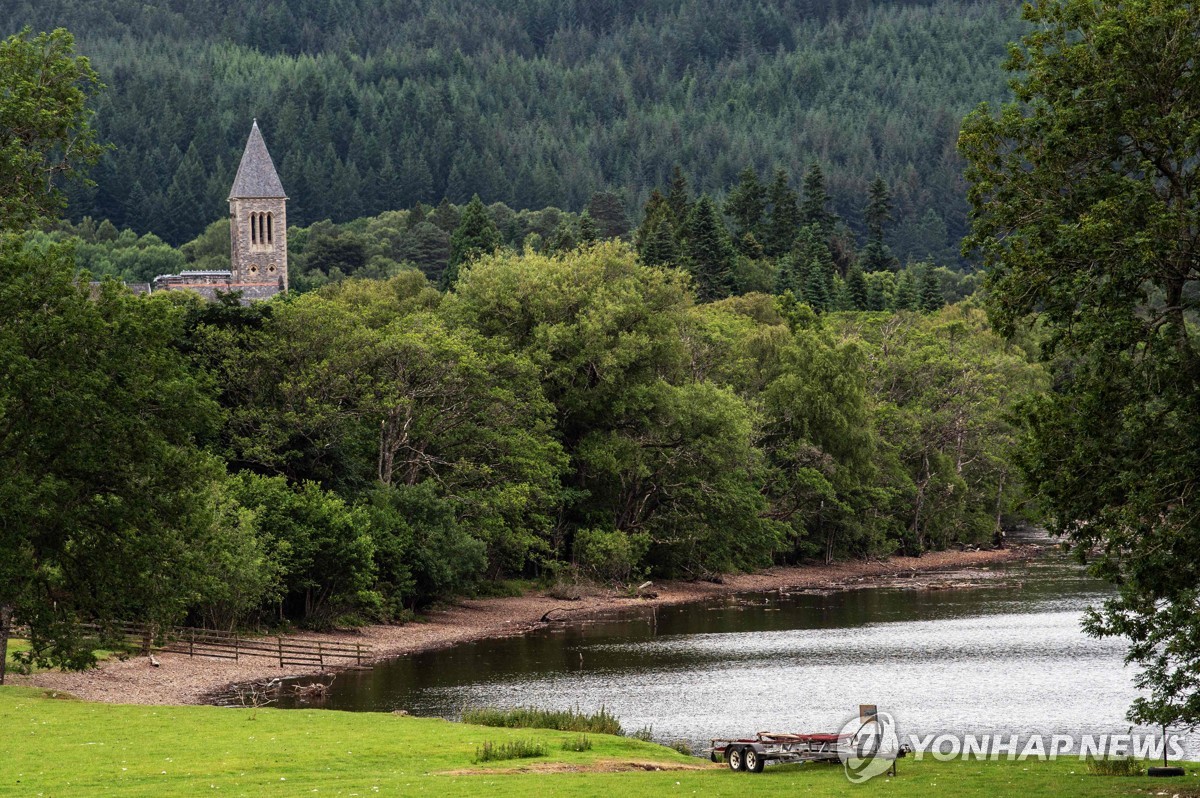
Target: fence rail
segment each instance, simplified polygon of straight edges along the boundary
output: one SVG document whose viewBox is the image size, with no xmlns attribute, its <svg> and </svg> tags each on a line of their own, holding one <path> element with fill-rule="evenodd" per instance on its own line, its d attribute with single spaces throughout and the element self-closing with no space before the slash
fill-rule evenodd
<svg viewBox="0 0 1200 798">
<path fill-rule="evenodd" d="M 362 644 L 284 637 L 245 636 L 239 633 L 187 627 L 175 627 L 160 629 L 140 624 L 114 623 L 105 625 L 83 624 L 85 629 L 110 638 L 115 638 L 136 646 L 147 652 L 154 650 L 185 654 L 191 657 L 208 657 L 238 661 L 243 657 L 261 657 L 275 659 L 281 668 L 288 665 L 324 667 L 328 663 L 333 664 L 340 660 L 353 660 L 357 666 L 370 659 L 371 648 Z"/>
</svg>

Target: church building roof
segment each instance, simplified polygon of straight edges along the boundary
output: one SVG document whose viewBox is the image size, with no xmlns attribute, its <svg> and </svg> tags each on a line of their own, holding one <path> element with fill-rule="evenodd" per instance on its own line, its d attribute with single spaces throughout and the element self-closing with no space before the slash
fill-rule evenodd
<svg viewBox="0 0 1200 798">
<path fill-rule="evenodd" d="M 230 199 L 241 198 L 287 198 L 255 119 L 230 194 Z"/>
</svg>

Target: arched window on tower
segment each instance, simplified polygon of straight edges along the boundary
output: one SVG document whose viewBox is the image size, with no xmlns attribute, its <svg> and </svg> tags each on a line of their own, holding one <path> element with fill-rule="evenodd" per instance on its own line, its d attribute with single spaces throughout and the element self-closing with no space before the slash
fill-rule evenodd
<svg viewBox="0 0 1200 798">
<path fill-rule="evenodd" d="M 272 213 L 268 212 L 266 215 L 266 241 L 268 245 L 273 244 Z"/>
<path fill-rule="evenodd" d="M 250 220 L 251 242 L 253 246 L 258 243 L 256 219 L 256 214 L 252 213 L 249 215 Z"/>
<path fill-rule="evenodd" d="M 265 233 L 265 214 L 261 213 L 258 214 L 259 228 L 259 240 L 260 244 L 266 244 Z"/>
</svg>

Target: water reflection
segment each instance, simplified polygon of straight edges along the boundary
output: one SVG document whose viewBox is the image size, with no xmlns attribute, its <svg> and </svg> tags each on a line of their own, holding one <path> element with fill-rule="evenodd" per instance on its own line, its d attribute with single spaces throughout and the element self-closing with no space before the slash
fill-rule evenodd
<svg viewBox="0 0 1200 798">
<path fill-rule="evenodd" d="M 874 703 L 894 714 L 903 734 L 952 730 L 977 733 L 1109 733 L 1129 730 L 1123 714 L 1134 696 L 1120 641 L 1088 639 L 1078 628 L 1082 611 L 1105 597 L 1107 588 L 1064 560 L 998 566 L 983 586 L 944 591 L 871 588 L 821 595 L 763 595 L 668 609 L 634 618 L 544 630 L 523 637 L 481 642 L 397 660 L 365 672 L 340 674 L 324 706 L 340 709 L 388 711 L 402 708 L 414 714 L 456 717 L 465 706 L 534 706 L 594 710 L 604 706 L 618 716 L 628 731 L 651 725 L 658 739 L 688 739 L 697 745 L 714 736 L 767 730 L 805 731 L 838 729 L 860 703 Z"/>
</svg>

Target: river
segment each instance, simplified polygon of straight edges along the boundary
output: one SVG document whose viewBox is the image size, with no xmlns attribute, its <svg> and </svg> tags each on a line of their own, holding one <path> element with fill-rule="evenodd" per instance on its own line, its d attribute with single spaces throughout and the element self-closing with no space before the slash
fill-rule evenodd
<svg viewBox="0 0 1200 798">
<path fill-rule="evenodd" d="M 609 709 L 629 732 L 648 727 L 659 741 L 685 740 L 701 748 L 710 737 L 774 731 L 835 731 L 866 702 L 894 715 L 902 735 L 952 731 L 980 734 L 1095 734 L 1129 732 L 1124 714 L 1135 693 L 1120 640 L 1094 640 L 1079 630 L 1084 609 L 1103 600 L 1110 590 L 1060 555 L 1040 560 L 945 576 L 920 576 L 914 582 L 968 581 L 973 586 L 948 589 L 910 589 L 898 584 L 820 594 L 763 594 L 668 608 L 618 620 L 548 628 L 520 637 L 478 642 L 381 663 L 369 671 L 340 673 L 329 696 L 318 705 L 334 709 L 384 711 L 403 709 L 414 715 L 456 718 L 466 706 Z"/>
</svg>

